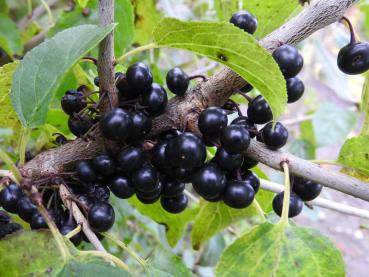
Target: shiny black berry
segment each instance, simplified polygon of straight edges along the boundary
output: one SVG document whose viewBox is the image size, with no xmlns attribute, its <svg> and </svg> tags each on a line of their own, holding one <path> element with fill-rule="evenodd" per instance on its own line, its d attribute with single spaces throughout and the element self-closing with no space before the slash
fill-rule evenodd
<svg viewBox="0 0 369 277">
<path fill-rule="evenodd" d="M 62 235 L 66 235 L 68 234 L 76 228 L 77 228 L 77 224 L 72 220 L 60 226 L 59 230 Z M 81 231 L 72 237 L 71 236 L 70 241 L 76 246 L 77 246 L 82 242 L 83 238 L 83 234 Z"/>
<path fill-rule="evenodd" d="M 288 137 L 288 132 L 287 130 L 281 123 L 277 122 L 273 129 L 273 122 L 269 122 L 262 130 L 261 133 L 262 140 L 266 145 L 269 149 L 276 150 L 282 147 L 286 144 Z"/>
<path fill-rule="evenodd" d="M 78 195 L 78 199 L 79 203 L 77 204 L 81 204 L 84 208 L 89 208 L 95 203 L 95 199 L 94 198 L 84 194 L 79 196 Z"/>
<path fill-rule="evenodd" d="M 155 190 L 159 187 L 158 173 L 156 169 L 150 165 L 146 165 L 141 168 L 133 173 L 132 175 L 132 179 L 133 185 L 135 189 L 141 192 L 151 192 Z"/>
<path fill-rule="evenodd" d="M 292 190 L 304 201 L 310 201 L 318 197 L 321 192 L 323 187 L 319 184 L 310 180 L 305 179 L 300 177 L 294 176 L 293 185 Z"/>
<path fill-rule="evenodd" d="M 8 212 L 12 213 L 16 213 L 17 211 L 17 203 L 19 200 L 23 195 L 21 188 L 16 184 L 12 183 L 0 191 L 0 206 L 1 206 Z"/>
<path fill-rule="evenodd" d="M 215 156 L 215 160 L 218 166 L 222 169 L 226 171 L 231 172 L 241 167 L 244 157 L 243 159 L 243 154 L 237 153 L 239 154 L 230 154 L 223 148 L 218 148 L 216 153 Z"/>
<path fill-rule="evenodd" d="M 98 202 L 91 206 L 89 210 L 88 215 L 88 221 L 93 230 L 97 232 L 104 232 L 108 230 L 113 226 L 115 219 L 115 213 L 113 207 L 109 204 L 105 202 Z"/>
<path fill-rule="evenodd" d="M 45 220 L 41 214 L 37 211 L 32 215 L 31 219 L 30 226 L 32 230 L 43 229 L 49 228 Z"/>
<path fill-rule="evenodd" d="M 206 156 L 206 148 L 202 141 L 198 137 L 191 133 L 186 132 L 171 140 L 168 144 L 166 148 L 166 156 L 169 160 L 174 166 L 190 170 L 194 168 L 199 167 L 204 163 Z"/>
<path fill-rule="evenodd" d="M 161 133 L 160 132 L 159 138 L 164 141 L 168 141 L 180 135 L 182 133 L 178 130 L 174 129 L 169 129 L 171 130 L 167 130 Z"/>
<path fill-rule="evenodd" d="M 246 182 L 251 185 L 255 192 L 255 194 L 257 193 L 260 187 L 260 180 L 256 174 L 249 170 L 242 170 L 241 173 L 242 181 Z"/>
<path fill-rule="evenodd" d="M 253 123 L 245 116 L 240 116 L 236 118 L 231 122 L 231 125 L 239 125 L 243 127 L 248 130 L 250 134 L 250 138 L 254 138 L 256 135 L 257 129 L 254 123 Z"/>
<path fill-rule="evenodd" d="M 291 192 L 288 217 L 291 218 L 296 216 L 300 214 L 303 208 L 303 202 L 301 198 L 295 194 Z M 277 194 L 274 198 L 272 203 L 273 209 L 276 214 L 280 216 L 282 215 L 283 204 L 284 192 L 282 192 Z"/>
<path fill-rule="evenodd" d="M 168 102 L 167 94 L 164 88 L 158 84 L 154 83 L 149 90 L 144 93 L 142 97 L 142 104 L 145 108 L 145 109 L 151 116 L 155 116 L 159 115 L 164 112 Z"/>
<path fill-rule="evenodd" d="M 223 194 L 223 200 L 225 204 L 233 208 L 240 209 L 248 207 L 253 201 L 255 196 L 255 194 L 254 190 L 248 182 L 240 181 L 228 181 L 226 187 L 226 188 Z"/>
<path fill-rule="evenodd" d="M 165 156 L 166 149 L 168 142 L 164 141 L 161 141 L 156 144 L 152 150 L 152 157 L 151 161 L 153 165 L 160 169 L 164 169 L 170 167 L 170 166 L 167 159 L 166 158 L 166 154 Z"/>
<path fill-rule="evenodd" d="M 202 134 L 211 137 L 217 137 L 223 129 L 227 126 L 228 122 L 228 120 L 227 115 L 223 109 L 216 107 L 210 107 L 208 108 L 202 112 L 198 120 L 198 127 Z"/>
<path fill-rule="evenodd" d="M 141 62 L 138 62 L 128 67 L 126 74 L 126 78 L 129 85 L 130 85 L 135 89 L 139 91 L 142 91 L 149 88 L 151 85 L 153 81 L 153 77 L 150 68 L 145 64 Z"/>
<path fill-rule="evenodd" d="M 113 194 L 119 198 L 123 199 L 127 199 L 134 195 L 135 191 L 132 183 L 130 178 L 129 177 L 125 175 L 119 174 L 111 179 L 108 183 L 108 185 Z"/>
<path fill-rule="evenodd" d="M 303 58 L 296 48 L 290 45 L 285 44 L 279 47 L 272 53 L 273 57 L 279 66 L 280 69 L 285 78 L 291 78 L 296 76 L 301 70 L 303 66 Z"/>
<path fill-rule="evenodd" d="M 185 188 L 185 183 L 166 177 L 162 180 L 161 181 L 162 186 L 161 195 L 163 197 L 170 198 L 178 196 L 183 193 L 183 192 Z"/>
<path fill-rule="evenodd" d="M 114 160 L 109 155 L 105 154 L 101 154 L 94 158 L 92 162 L 93 168 L 100 174 L 104 176 L 111 176 L 115 173 L 116 169 Z"/>
<path fill-rule="evenodd" d="M 118 90 L 118 95 L 120 100 L 126 100 L 138 98 L 139 96 L 142 92 L 141 90 L 136 89 L 130 85 L 125 77 L 124 77 L 117 80 L 116 85 L 116 86 Z"/>
<path fill-rule="evenodd" d="M 224 174 L 218 166 L 211 163 L 209 163 L 204 165 L 198 170 L 194 174 L 192 182 L 193 187 L 196 192 L 201 196 L 206 199 L 212 199 L 216 198 L 220 196 L 224 190 L 226 186 L 226 178 Z"/>
<path fill-rule="evenodd" d="M 180 213 L 183 211 L 184 211 L 188 204 L 188 199 L 186 195 L 182 193 L 182 194 L 179 195 L 171 198 L 161 197 L 161 201 L 160 201 L 163 208 L 163 209 L 169 213 L 171 213 L 175 214 Z"/>
<path fill-rule="evenodd" d="M 94 120 L 93 119 L 86 115 L 77 115 L 69 117 L 68 121 L 68 125 L 69 129 L 75 136 L 79 137 L 85 134 L 92 128 L 94 124 Z"/>
<path fill-rule="evenodd" d="M 138 147 L 132 147 L 132 146 L 124 149 L 120 152 L 118 153 L 117 157 L 117 161 L 120 167 L 120 170 L 126 172 L 134 171 L 139 169 L 144 164 L 145 160 L 145 154 L 142 148 Z"/>
<path fill-rule="evenodd" d="M 37 208 L 28 197 L 24 196 L 18 200 L 17 205 L 17 213 L 21 219 L 22 218 L 25 221 L 29 223 L 31 220 L 32 216 L 37 210 Z"/>
<path fill-rule="evenodd" d="M 99 126 L 100 124 L 100 129 L 104 137 L 111 140 L 119 141 L 123 141 L 127 139 L 130 133 L 132 126 L 132 120 L 130 114 L 126 110 L 119 108 L 115 108 L 108 112 L 104 116 L 100 121 Z"/>
<path fill-rule="evenodd" d="M 250 122 L 257 124 L 264 124 L 272 120 L 273 116 L 271 109 L 269 105 L 265 99 L 260 95 L 259 95 L 251 101 L 248 105 L 247 115 Z"/>
<path fill-rule="evenodd" d="M 149 192 L 138 191 L 137 189 L 136 194 L 137 197 L 140 201 L 141 202 L 145 204 L 152 204 L 159 200 L 161 193 L 161 189 L 162 187 L 160 183 L 159 183 L 157 187 L 153 190 Z"/>
<path fill-rule="evenodd" d="M 95 182 L 97 177 L 93 168 L 90 162 L 86 161 L 81 161 L 76 164 L 76 170 L 78 178 L 79 178 L 82 182 L 91 183 Z"/>
<path fill-rule="evenodd" d="M 287 89 L 288 103 L 292 103 L 298 101 L 302 96 L 304 92 L 305 88 L 304 84 L 298 77 L 294 77 L 286 80 Z"/>
<path fill-rule="evenodd" d="M 87 104 L 83 96 L 84 96 L 82 91 L 72 90 L 68 90 L 62 98 L 61 101 L 61 106 L 64 112 L 69 115 L 74 115 L 72 114 L 77 113 L 87 106 Z"/>
<path fill-rule="evenodd" d="M 247 11 L 240 11 L 235 13 L 234 13 L 231 18 L 230 21 L 232 23 L 236 26 L 245 31 L 248 33 L 252 34 L 256 31 L 257 27 L 257 21 L 256 17 L 249 12 Z"/>
<path fill-rule="evenodd" d="M 248 130 L 239 125 L 228 125 L 222 132 L 220 137 L 220 141 L 222 146 L 228 153 L 232 154 L 236 154 L 244 152 L 248 147 L 250 143 L 250 136 Z"/>
<path fill-rule="evenodd" d="M 241 167 L 244 170 L 250 169 L 254 167 L 258 164 L 258 161 L 254 160 L 249 157 L 245 155 L 244 157 L 244 161 Z"/>
<path fill-rule="evenodd" d="M 369 69 L 369 43 L 356 41 L 345 46 L 339 51 L 337 59 L 337 64 L 340 70 L 345 74 L 354 75 L 363 73 Z"/>
<path fill-rule="evenodd" d="M 180 68 L 176 67 L 168 71 L 166 78 L 166 83 L 169 90 L 173 93 L 179 96 L 183 96 L 186 92 L 188 88 L 189 84 L 189 76 Z"/>
<path fill-rule="evenodd" d="M 192 182 L 192 178 L 193 170 L 188 170 L 183 168 L 177 167 L 173 168 L 170 168 L 166 170 L 171 172 L 167 173 L 168 175 L 177 180 L 181 182 L 188 183 Z"/>
<path fill-rule="evenodd" d="M 151 130 L 152 126 L 152 122 L 151 118 L 150 118 L 143 113 L 138 111 L 139 112 L 132 112 L 131 116 L 132 122 L 132 127 L 130 131 L 130 135 L 129 140 L 133 142 L 144 139 L 149 133 Z"/>
</svg>

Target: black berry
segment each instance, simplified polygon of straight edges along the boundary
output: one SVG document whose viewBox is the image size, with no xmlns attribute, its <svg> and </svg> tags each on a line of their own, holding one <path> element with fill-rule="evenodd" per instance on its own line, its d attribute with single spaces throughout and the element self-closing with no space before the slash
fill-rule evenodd
<svg viewBox="0 0 369 277">
<path fill-rule="evenodd" d="M 220 108 L 216 107 L 210 107 L 203 111 L 200 116 L 198 120 L 198 126 L 203 135 L 214 137 L 218 136 L 223 129 L 227 126 L 228 122 L 227 116 L 224 110 Z"/>
<path fill-rule="evenodd" d="M 178 196 L 183 193 L 183 192 L 185 188 L 185 183 L 166 177 L 161 181 L 162 186 L 161 195 L 161 196 L 166 198 L 170 198 Z"/>
<path fill-rule="evenodd" d="M 92 198 L 95 200 L 93 201 L 102 202 L 108 202 L 110 195 L 110 191 L 106 185 L 98 184 L 92 184 L 94 185 L 89 185 L 87 188 L 87 195 Z"/>
<path fill-rule="evenodd" d="M 146 109 L 146 110 L 151 116 L 155 116 L 159 115 L 164 112 L 168 102 L 167 94 L 164 88 L 158 84 L 154 83 L 149 90 L 144 93 L 142 97 L 142 104 Z"/>
<path fill-rule="evenodd" d="M 158 186 L 152 191 L 148 192 L 138 191 L 136 191 L 136 195 L 137 197 L 140 201 L 141 202 L 145 204 L 152 204 L 156 202 L 160 197 L 161 193 L 161 185 L 159 182 Z"/>
<path fill-rule="evenodd" d="M 17 205 L 17 212 L 20 218 L 29 223 L 31 220 L 32 216 L 37 210 L 37 208 L 28 197 L 24 196 L 18 200 Z"/>
<path fill-rule="evenodd" d="M 223 148 L 218 148 L 216 153 L 215 156 L 215 160 L 219 167 L 224 170 L 231 172 L 237 169 L 242 166 L 243 160 L 243 154 L 230 154 Z"/>
<path fill-rule="evenodd" d="M 81 91 L 74 90 L 70 90 L 65 93 L 61 100 L 61 106 L 64 112 L 69 115 L 72 115 L 79 112 L 84 108 L 88 105 L 87 104 L 83 96 L 83 92 Z"/>
<path fill-rule="evenodd" d="M 157 143 L 152 150 L 152 159 L 151 161 L 153 165 L 160 169 L 164 169 L 169 167 L 168 161 L 165 154 L 167 145 L 168 143 L 164 141 Z"/>
<path fill-rule="evenodd" d="M 340 70 L 346 74 L 353 75 L 359 74 L 363 73 L 369 69 L 369 43 L 356 41 L 345 46 L 339 51 L 337 59 L 337 64 Z"/>
<path fill-rule="evenodd" d="M 293 185 L 292 190 L 304 201 L 310 201 L 318 197 L 321 192 L 323 187 L 319 184 L 310 180 L 305 179 L 300 177 L 294 176 Z"/>
<path fill-rule="evenodd" d="M 66 235 L 72 231 L 76 228 L 77 228 L 77 224 L 72 220 L 62 225 L 59 229 L 60 233 L 64 235 Z M 83 234 L 81 231 L 72 237 L 71 236 L 70 241 L 76 246 L 77 246 L 82 242 L 83 238 Z"/>
<path fill-rule="evenodd" d="M 220 139 L 222 147 L 229 153 L 231 154 L 235 154 L 244 152 L 248 147 L 250 143 L 250 136 L 248 130 L 247 130 L 241 126 L 237 125 L 229 125 L 222 131 Z"/>
<path fill-rule="evenodd" d="M 100 129 L 104 137 L 111 140 L 119 141 L 123 141 L 127 139 L 130 133 L 132 125 L 132 120 L 129 113 L 125 110 L 120 108 L 115 108 L 104 115 L 104 116 L 100 121 L 99 126 L 100 124 Z"/>
<path fill-rule="evenodd" d="M 267 147 L 273 150 L 276 150 L 282 147 L 286 144 L 288 137 L 288 132 L 287 130 L 281 123 L 277 122 L 273 129 L 273 122 L 269 122 L 262 130 L 261 133 L 262 141 L 265 143 Z"/>
<path fill-rule="evenodd" d="M 273 116 L 271 109 L 269 105 L 265 99 L 260 95 L 255 98 L 248 104 L 248 108 L 247 112 L 248 118 L 250 121 L 256 124 L 264 124 L 272 120 Z"/>
<path fill-rule="evenodd" d="M 100 174 L 104 176 L 112 176 L 115 172 L 116 171 L 115 164 L 114 160 L 108 155 L 106 154 L 101 154 L 93 159 L 92 164 L 94 169 Z"/>
<path fill-rule="evenodd" d="M 243 164 L 242 164 L 241 168 L 244 170 L 250 169 L 254 167 L 258 164 L 258 161 L 254 160 L 249 157 L 245 155 L 244 158 Z"/>
<path fill-rule="evenodd" d="M 223 200 L 225 204 L 233 208 L 240 209 L 248 207 L 253 201 L 254 199 L 255 194 L 254 190 L 248 182 L 238 181 L 228 181 L 226 187 L 226 188 L 223 194 Z"/>
<path fill-rule="evenodd" d="M 141 168 L 132 174 L 132 181 L 135 189 L 141 192 L 151 192 L 155 190 L 159 187 L 158 173 L 156 169 L 150 165 L 146 165 Z"/>
<path fill-rule="evenodd" d="M 256 31 L 257 27 L 257 20 L 254 15 L 247 11 L 240 11 L 235 13 L 234 13 L 231 18 L 230 21 L 232 23 L 236 26 L 248 33 L 252 34 Z"/>
<path fill-rule="evenodd" d="M 152 120 L 142 112 L 133 112 L 131 115 L 132 123 L 132 127 L 130 131 L 130 138 L 129 136 L 130 141 L 136 141 L 144 139 L 149 133 L 151 131 L 152 125 Z"/>
<path fill-rule="evenodd" d="M 290 45 L 283 45 L 279 47 L 272 53 L 273 57 L 279 66 L 280 69 L 285 78 L 291 78 L 296 76 L 301 70 L 303 66 L 303 57 L 301 56 L 296 48 Z"/>
<path fill-rule="evenodd" d="M 291 218 L 296 216 L 300 214 L 303 208 L 303 202 L 301 198 L 295 194 L 291 192 L 290 199 L 289 210 L 288 217 Z M 273 209 L 276 214 L 280 216 L 282 215 L 283 204 L 284 192 L 282 192 L 277 194 L 274 198 L 272 203 Z"/>
<path fill-rule="evenodd" d="M 76 170 L 78 178 L 83 182 L 90 183 L 91 183 L 96 181 L 96 175 L 94 170 L 90 162 L 86 161 L 81 161 L 76 164 Z"/>
<path fill-rule="evenodd" d="M 287 89 L 288 103 L 292 103 L 298 101 L 302 96 L 304 92 L 305 88 L 304 83 L 297 77 L 293 77 L 295 78 L 290 78 L 286 80 Z"/>
<path fill-rule="evenodd" d="M 12 213 L 16 213 L 17 211 L 17 203 L 18 201 L 23 195 L 21 188 L 16 184 L 12 183 L 0 191 L 0 205 L 8 212 Z"/>
<path fill-rule="evenodd" d="M 119 198 L 123 199 L 127 199 L 134 195 L 135 191 L 131 181 L 130 178 L 124 175 L 121 174 L 116 176 L 109 181 L 109 187 L 113 194 Z"/>
<path fill-rule="evenodd" d="M 132 146 L 126 148 L 120 152 L 117 156 L 117 160 L 121 170 L 122 171 L 126 172 L 138 170 L 144 163 L 145 161 L 145 154 L 142 148 L 138 147 L 132 147 Z"/>
<path fill-rule="evenodd" d="M 186 92 L 188 88 L 189 84 L 189 78 L 187 74 L 180 68 L 176 67 L 168 71 L 166 78 L 166 83 L 169 90 L 173 93 L 179 96 L 183 96 Z"/>
<path fill-rule="evenodd" d="M 116 86 L 118 90 L 118 95 L 120 100 L 125 100 L 138 98 L 142 91 L 138 90 L 134 88 L 128 83 L 126 78 L 124 77 L 122 78 L 121 78 L 116 82 Z"/>
<path fill-rule="evenodd" d="M 113 226 L 115 218 L 115 214 L 114 210 L 111 205 L 105 202 L 97 202 L 89 209 L 88 216 L 88 221 L 91 227 L 97 232 L 104 232 L 108 230 Z"/>
<path fill-rule="evenodd" d="M 254 123 L 253 123 L 245 116 L 240 116 L 236 118 L 231 122 L 231 125 L 239 125 L 243 127 L 249 131 L 251 139 L 252 137 L 253 139 L 256 135 L 257 129 Z"/>
<path fill-rule="evenodd" d="M 242 181 L 246 182 L 251 185 L 255 192 L 255 194 L 257 193 L 260 187 L 260 180 L 256 174 L 251 171 L 247 170 L 241 172 Z"/>
<path fill-rule="evenodd" d="M 141 62 L 138 62 L 128 67 L 126 74 L 126 78 L 128 83 L 135 89 L 139 91 L 142 91 L 150 87 L 153 81 L 153 77 L 149 67 L 145 64 Z"/>
<path fill-rule="evenodd" d="M 69 117 L 68 124 L 69 129 L 75 136 L 79 137 L 85 134 L 93 127 L 94 123 L 93 119 L 86 115 L 77 115 Z"/>
<path fill-rule="evenodd" d="M 45 220 L 42 215 L 38 212 L 35 212 L 32 216 L 30 224 L 31 229 L 34 230 L 40 229 L 44 229 L 48 228 L 48 226 Z"/>
<path fill-rule="evenodd" d="M 164 210 L 165 210 L 170 213 L 176 214 L 181 212 L 184 211 L 188 204 L 188 200 L 187 196 L 182 193 L 182 194 L 172 198 L 161 197 L 161 204 Z"/>
</svg>

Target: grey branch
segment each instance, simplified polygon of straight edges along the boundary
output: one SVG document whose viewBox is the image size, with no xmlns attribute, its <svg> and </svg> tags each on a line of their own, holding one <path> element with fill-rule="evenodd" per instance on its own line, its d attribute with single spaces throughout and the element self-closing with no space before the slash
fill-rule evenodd
<svg viewBox="0 0 369 277">
<path fill-rule="evenodd" d="M 233 93 L 244 86 L 246 82 L 231 70 L 226 68 L 213 76 L 207 82 L 201 82 L 186 94 L 185 98 L 173 97 L 169 103 L 165 113 L 154 120 L 153 125 L 152 135 L 168 129 L 188 130 L 197 133 L 197 119 L 202 110 L 210 106 L 222 106 Z M 260 41 L 261 45 L 271 52 L 282 42 L 295 44 L 305 39 L 314 32 L 327 26 L 339 20 L 348 8 L 357 1 L 351 0 L 320 0 L 314 2 L 294 18 L 289 21 Z M 368 184 L 343 174 L 327 170 L 285 152 L 272 152 L 257 142 L 253 140 L 247 152 L 250 156 L 273 168 L 280 170 L 279 163 L 286 158 L 290 163 L 291 173 L 311 179 L 332 188 L 365 200 L 369 201 L 369 188 Z M 58 148 L 42 153 L 25 165 L 25 172 L 36 177 L 62 172 L 70 167 L 75 161 L 94 157 L 98 151 L 102 151 L 101 140 L 85 142 L 80 139 Z"/>
</svg>

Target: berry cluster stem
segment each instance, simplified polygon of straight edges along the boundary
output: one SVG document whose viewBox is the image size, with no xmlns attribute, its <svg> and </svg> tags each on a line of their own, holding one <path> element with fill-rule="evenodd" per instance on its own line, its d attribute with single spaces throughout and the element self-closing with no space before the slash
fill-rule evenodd
<svg viewBox="0 0 369 277">
<path fill-rule="evenodd" d="M 282 162 L 282 165 L 284 173 L 284 189 L 283 204 L 282 215 L 280 221 L 281 224 L 288 224 L 289 205 L 290 197 L 290 181 L 289 166 L 287 162 Z"/>
<path fill-rule="evenodd" d="M 355 33 L 354 28 L 351 22 L 347 17 L 343 16 L 340 21 L 342 22 L 342 21 L 346 22 L 349 28 L 350 32 L 351 40 L 350 39 L 350 44 L 352 44 L 356 42 L 356 37 Z"/>
</svg>

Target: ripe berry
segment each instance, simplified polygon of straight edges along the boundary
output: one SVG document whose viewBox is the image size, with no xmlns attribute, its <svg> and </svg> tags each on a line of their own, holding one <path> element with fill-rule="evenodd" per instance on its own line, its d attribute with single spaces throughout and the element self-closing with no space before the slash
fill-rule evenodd
<svg viewBox="0 0 369 277">
<path fill-rule="evenodd" d="M 99 81 L 100 81 L 98 76 L 97 75 L 94 79 L 94 82 L 95 86 L 99 87 Z"/>
<path fill-rule="evenodd" d="M 22 229 L 22 226 L 16 223 L 8 223 L 10 224 L 2 225 L 0 227 L 0 239 L 4 238 L 6 236 Z M 0 55 L 1 57 L 1 52 Z"/>
<path fill-rule="evenodd" d="M 175 129 L 171 129 L 166 131 L 165 131 L 161 133 L 160 132 L 159 138 L 164 141 L 168 141 L 176 137 L 181 134 L 181 132 Z"/>
<path fill-rule="evenodd" d="M 91 197 L 84 194 L 79 196 L 78 195 L 78 199 L 79 203 L 83 205 L 87 208 L 89 208 L 94 204 L 95 200 Z"/>
<path fill-rule="evenodd" d="M 32 216 L 30 224 L 31 229 L 34 230 L 40 229 L 44 229 L 48 228 L 48 226 L 45 220 L 41 214 L 37 211 L 32 215 Z"/>
<path fill-rule="evenodd" d="M 167 173 L 168 175 L 177 180 L 181 182 L 188 183 L 192 182 L 192 174 L 193 174 L 192 170 L 188 170 L 183 168 L 175 167 L 177 168 L 170 168 L 166 170 L 171 172 Z"/>
<path fill-rule="evenodd" d="M 222 146 L 228 153 L 233 154 L 241 153 L 245 151 L 248 147 L 250 143 L 250 136 L 248 130 L 247 130 L 241 126 L 237 125 L 229 125 L 222 131 L 220 139 Z"/>
<path fill-rule="evenodd" d="M 145 154 L 142 148 L 138 147 L 134 147 L 130 146 L 121 151 L 117 156 L 117 160 L 121 170 L 125 172 L 133 171 L 137 170 L 144 164 L 145 160 Z"/>
<path fill-rule="evenodd" d="M 72 220 L 60 226 L 59 230 L 62 235 L 66 235 L 68 234 L 76 228 L 77 228 L 77 224 Z M 82 242 L 83 238 L 83 234 L 81 231 L 72 237 L 71 236 L 70 241 L 76 246 L 77 246 Z"/>
<path fill-rule="evenodd" d="M 246 170 L 241 172 L 242 181 L 249 183 L 251 185 L 255 192 L 255 194 L 257 193 L 260 187 L 260 180 L 256 174 L 249 170 Z"/>
<path fill-rule="evenodd" d="M 226 188 L 223 194 L 223 200 L 225 204 L 233 208 L 240 209 L 248 207 L 253 201 L 255 196 L 255 192 L 251 186 L 248 182 L 238 181 L 228 181 L 226 187 Z"/>
<path fill-rule="evenodd" d="M 185 183 L 166 177 L 161 181 L 162 186 L 161 195 L 161 196 L 166 198 L 170 198 L 178 196 L 183 193 L 183 192 L 185 188 Z"/>
<path fill-rule="evenodd" d="M 73 116 L 69 117 L 68 121 L 68 125 L 69 129 L 75 136 L 79 137 L 85 134 L 93 127 L 94 123 L 93 119 L 86 115 L 75 115 L 77 116 Z"/>
<path fill-rule="evenodd" d="M 169 142 L 166 148 L 166 156 L 174 166 L 190 170 L 194 168 L 199 167 L 204 163 L 206 156 L 206 148 L 202 141 L 198 137 L 191 133 L 185 132 L 180 135 Z"/>
<path fill-rule="evenodd" d="M 76 164 L 76 170 L 78 178 L 83 182 L 90 183 L 92 183 L 96 181 L 96 175 L 91 164 L 87 161 L 81 161 Z"/>
<path fill-rule="evenodd" d="M 91 227 L 97 232 L 103 232 L 107 231 L 113 226 L 115 218 L 115 213 L 113 207 L 109 204 L 105 202 L 97 202 L 89 209 L 88 216 L 88 221 Z"/>
<path fill-rule="evenodd" d="M 176 67 L 168 71 L 168 72 L 166 76 L 166 83 L 169 90 L 173 93 L 179 96 L 183 96 L 186 92 L 188 88 L 189 84 L 189 76 L 180 68 Z"/>
<path fill-rule="evenodd" d="M 292 103 L 298 101 L 302 96 L 304 92 L 305 88 L 304 83 L 297 77 L 293 77 L 295 78 L 290 78 L 286 80 L 287 90 L 288 99 L 288 103 Z"/>
<path fill-rule="evenodd" d="M 116 170 L 114 161 L 109 155 L 105 154 L 101 154 L 93 159 L 92 164 L 94 169 L 100 174 L 104 176 L 112 176 L 115 172 Z"/>
<path fill-rule="evenodd" d="M 248 114 L 248 119 L 252 122 L 256 124 L 264 124 L 272 120 L 273 116 L 272 112 L 269 105 L 265 99 L 260 95 L 259 95 L 251 101 L 248 105 L 247 116 Z"/>
<path fill-rule="evenodd" d="M 269 122 L 262 130 L 261 133 L 262 141 L 265 143 L 267 147 L 273 150 L 276 150 L 282 147 L 286 144 L 288 137 L 288 132 L 287 130 L 281 123 L 277 122 L 273 129 L 273 122 Z"/>
<path fill-rule="evenodd" d="M 231 172 L 237 169 L 242 166 L 243 160 L 243 154 L 230 154 L 223 148 L 218 148 L 216 153 L 215 156 L 215 160 L 218 166 L 222 169 L 226 171 Z"/>
<path fill-rule="evenodd" d="M 184 211 L 188 204 L 188 199 L 186 195 L 182 193 L 182 194 L 172 198 L 161 197 L 161 204 L 164 210 L 165 210 L 169 213 L 171 213 L 175 214 L 180 213 L 183 211 Z"/>
<path fill-rule="evenodd" d="M 224 110 L 220 108 L 216 107 L 210 107 L 203 111 L 200 116 L 198 120 L 198 126 L 202 134 L 207 136 L 214 137 L 218 136 L 223 129 L 227 126 L 228 122 L 227 116 Z"/>
<path fill-rule="evenodd" d="M 24 196 L 18 200 L 17 205 L 17 212 L 20 218 L 27 222 L 30 222 L 33 214 L 37 211 L 37 208 L 28 197 Z"/>
<path fill-rule="evenodd" d="M 141 192 L 151 192 L 155 190 L 159 187 L 158 173 L 156 169 L 154 167 L 147 165 L 146 165 L 141 168 L 133 173 L 132 177 L 132 181 L 135 189 Z"/>
<path fill-rule="evenodd" d="M 157 143 L 152 150 L 152 159 L 151 161 L 153 165 L 160 169 L 164 169 L 169 167 L 168 161 L 165 154 L 166 148 L 168 143 L 164 141 Z"/>
<path fill-rule="evenodd" d="M 11 222 L 11 219 L 8 213 L 4 211 L 0 210 L 0 224 L 7 224 Z"/>
<path fill-rule="evenodd" d="M 147 116 L 143 113 L 138 111 L 139 112 L 132 112 L 131 114 L 132 124 L 132 128 L 131 128 L 129 140 L 132 141 L 136 141 L 144 139 L 149 133 L 151 131 L 152 125 L 152 120 Z"/>
<path fill-rule="evenodd" d="M 240 11 L 233 14 L 230 20 L 230 22 L 234 24 L 234 25 L 248 33 L 252 34 L 256 31 L 257 27 L 257 20 L 254 15 L 253 15 L 247 11 Z"/>
<path fill-rule="evenodd" d="M 241 167 L 243 170 L 247 170 L 252 168 L 256 166 L 258 163 L 259 162 L 252 159 L 245 155 L 244 154 L 244 159 L 243 163 Z"/>
<path fill-rule="evenodd" d="M 272 55 L 275 60 L 279 66 L 280 69 L 285 78 L 291 78 L 296 76 L 301 70 L 303 66 L 303 57 L 301 56 L 296 48 L 290 45 L 285 44 L 279 47 L 274 51 Z"/>
<path fill-rule="evenodd" d="M 340 70 L 346 74 L 353 75 L 359 74 L 363 73 L 369 69 L 369 43 L 356 41 L 345 46 L 339 51 L 337 59 L 337 64 Z"/>
<path fill-rule="evenodd" d="M 194 190 L 201 196 L 206 199 L 213 199 L 219 197 L 224 190 L 226 186 L 226 178 L 222 171 L 215 164 L 209 163 L 204 165 L 198 170 L 194 173 L 192 183 Z"/>
<path fill-rule="evenodd" d="M 249 131 L 251 139 L 252 137 L 253 139 L 256 135 L 257 129 L 254 123 L 253 123 L 245 116 L 240 116 L 236 118 L 231 122 L 231 125 L 239 125 L 243 127 Z"/>
<path fill-rule="evenodd" d="M 116 176 L 109 181 L 108 185 L 113 194 L 119 198 L 123 199 L 127 199 L 131 197 L 135 193 L 134 188 L 131 181 L 127 176 L 121 174 Z"/>
<path fill-rule="evenodd" d="M 142 104 L 146 109 L 146 110 L 151 116 L 155 116 L 159 115 L 164 112 L 168 102 L 167 94 L 164 88 L 158 84 L 154 83 L 149 90 L 144 93 L 142 97 Z"/>
<path fill-rule="evenodd" d="M 300 177 L 294 176 L 293 184 L 293 188 L 292 190 L 304 201 L 310 201 L 318 197 L 321 192 L 323 187 L 319 184 L 310 180 L 305 179 Z"/>
<path fill-rule="evenodd" d="M 137 189 L 136 194 L 137 197 L 142 203 L 147 204 L 152 204 L 156 202 L 160 197 L 161 193 L 161 189 L 162 187 L 160 183 L 159 183 L 157 187 L 152 191 L 148 192 L 138 191 Z"/>
<path fill-rule="evenodd" d="M 61 106 L 64 112 L 69 115 L 72 115 L 79 112 L 88 105 L 83 97 L 83 91 L 70 90 L 65 93 L 61 100 Z"/>
<path fill-rule="evenodd" d="M 300 214 L 303 208 L 303 202 L 301 198 L 295 194 L 291 192 L 290 199 L 289 210 L 288 217 L 291 218 L 296 216 Z M 274 198 L 272 203 L 273 209 L 276 214 L 280 216 L 282 215 L 283 204 L 284 192 L 279 192 Z"/>
<path fill-rule="evenodd" d="M 0 206 L 1 206 L 8 212 L 12 213 L 16 213 L 17 211 L 17 203 L 19 199 L 23 196 L 23 193 L 21 189 L 17 184 L 13 183 L 11 183 L 6 187 L 2 190 L 0 192 Z"/>
<path fill-rule="evenodd" d="M 87 188 L 87 192 L 86 194 L 91 197 L 94 201 L 101 202 L 108 202 L 109 200 L 110 195 L 110 191 L 106 185 L 96 184 L 92 184 L 94 185 L 89 185 Z"/>
<path fill-rule="evenodd" d="M 153 81 L 153 77 L 151 72 L 148 66 L 142 62 L 138 62 L 128 67 L 126 74 L 127 81 L 129 85 L 130 85 L 135 89 L 139 91 L 142 91 L 149 88 L 151 85 Z"/>
<path fill-rule="evenodd" d="M 118 95 L 121 100 L 126 99 L 133 99 L 138 98 L 142 91 L 138 90 L 134 88 L 128 83 L 126 78 L 124 77 L 122 78 L 121 78 L 116 82 L 116 86 L 118 90 Z"/>
<path fill-rule="evenodd" d="M 127 139 L 130 133 L 132 125 L 132 120 L 129 113 L 125 110 L 120 108 L 115 108 L 108 112 L 104 116 L 100 121 L 99 126 L 100 124 L 100 129 L 104 137 L 111 140 L 119 141 L 123 141 Z"/>
</svg>

